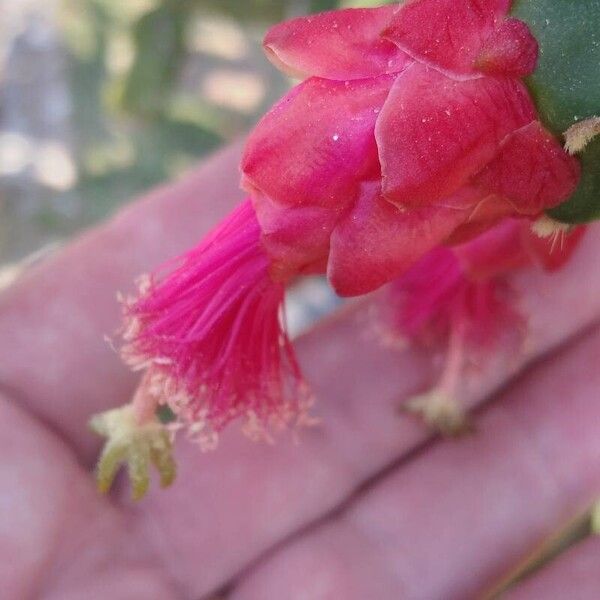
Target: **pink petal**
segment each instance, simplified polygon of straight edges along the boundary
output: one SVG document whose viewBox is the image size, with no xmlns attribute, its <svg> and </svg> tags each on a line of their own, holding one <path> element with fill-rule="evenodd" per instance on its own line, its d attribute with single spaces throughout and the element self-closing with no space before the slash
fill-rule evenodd
<svg viewBox="0 0 600 600">
<path fill-rule="evenodd" d="M 479 363 L 492 353 L 494 345 L 508 332 L 521 332 L 522 321 L 512 304 L 512 298 L 509 290 L 502 278 L 490 277 L 474 279 L 467 273 L 453 250 L 445 247 L 437 247 L 426 255 L 404 274 L 390 285 L 385 297 L 387 310 L 391 315 L 392 333 L 395 329 L 400 336 L 428 344 L 448 344 L 453 331 L 459 322 L 470 354 L 475 353 Z"/>
<path fill-rule="evenodd" d="M 408 3 L 395 14 L 390 25 L 383 35 L 412 57 L 420 61 L 457 73 L 470 73 L 483 45 L 507 12 L 510 5 L 510 0 L 417 0 Z"/>
<path fill-rule="evenodd" d="M 350 213 L 342 218 L 332 234 L 327 276 L 336 292 L 342 296 L 352 296 L 364 294 L 374 290 L 397 276 L 411 265 L 425 253 L 441 242 L 468 216 L 468 212 L 460 209 L 440 207 L 424 207 L 404 212 L 382 198 L 378 181 L 364 184 L 358 201 Z"/>
<path fill-rule="evenodd" d="M 392 85 L 393 77 L 383 76 L 372 79 L 343 82 L 312 78 L 296 87 L 261 120 L 249 138 L 242 162 L 244 185 L 252 194 L 258 192 L 280 205 L 291 206 L 326 206 L 340 210 L 354 201 L 360 182 L 368 176 L 374 177 L 380 172 L 374 133 L 375 122 Z"/>
<path fill-rule="evenodd" d="M 522 237 L 523 227 L 531 229 L 531 222 L 512 218 L 507 218 L 477 237 L 466 243 L 454 247 L 453 250 L 464 270 L 473 279 L 487 279 L 495 277 L 525 265 L 529 262 L 529 257 L 522 243 Z"/>
<path fill-rule="evenodd" d="M 472 175 L 482 169 L 496 154 L 502 140 L 510 133 L 535 119 L 535 109 L 524 85 L 513 78 L 488 76 L 461 81 L 449 78 L 434 69 L 415 63 L 398 77 L 377 122 L 376 132 L 384 181 L 384 196 L 397 205 L 411 206 L 434 203 L 451 194 L 465 184 Z"/>
<path fill-rule="evenodd" d="M 516 131 L 504 140 L 499 152 L 492 162 L 483 169 L 474 180 L 475 184 L 489 191 L 503 196 L 512 203 L 516 211 L 522 214 L 534 215 L 544 210 L 560 204 L 572 194 L 578 183 L 580 175 L 580 163 L 566 152 L 555 138 L 536 121 Z"/>
<path fill-rule="evenodd" d="M 547 271 L 552 272 L 560 269 L 568 262 L 575 251 L 578 247 L 586 231 L 586 226 L 579 226 L 574 228 L 570 231 L 546 238 L 542 238 L 532 232 L 531 227 L 529 227 L 522 232 L 523 245 L 529 253 L 532 260 L 537 263 Z"/>
<path fill-rule="evenodd" d="M 505 20 L 486 42 L 476 60 L 475 68 L 490 74 L 509 74 L 521 77 L 531 74 L 535 69 L 538 57 L 539 47 L 528 26 L 522 21 L 510 18 Z"/>
<path fill-rule="evenodd" d="M 438 246 L 427 253 L 409 269 L 389 285 L 384 296 L 384 314 L 389 314 L 393 333 L 401 339 L 446 341 L 452 321 L 457 312 L 457 307 L 464 294 L 466 280 L 460 264 L 452 249 L 442 246 Z"/>
<path fill-rule="evenodd" d="M 323 273 L 329 249 L 329 239 L 335 225 L 340 216 L 340 211 L 317 206 L 304 206 L 288 207 L 279 205 L 264 196 L 255 195 L 253 202 L 262 233 L 262 243 L 270 258 L 272 275 L 279 280 L 285 280 L 300 273 L 315 272 Z"/>
<path fill-rule="evenodd" d="M 451 245 L 462 244 L 469 241 L 483 233 L 506 217 L 513 216 L 515 211 L 513 205 L 504 198 L 497 195 L 488 195 L 477 202 L 475 206 L 472 206 L 467 220 L 456 229 L 448 239 L 446 243 Z"/>
<path fill-rule="evenodd" d="M 401 71 L 410 60 L 395 44 L 380 37 L 381 32 L 386 28 L 397 8 L 397 4 L 371 9 L 350 9 L 327 12 L 311 16 L 297 18 L 274 26 L 268 33 L 264 41 L 264 47 L 268 57 L 277 67 L 299 78 L 304 78 L 311 75 L 340 80 L 365 78 Z"/>
</svg>

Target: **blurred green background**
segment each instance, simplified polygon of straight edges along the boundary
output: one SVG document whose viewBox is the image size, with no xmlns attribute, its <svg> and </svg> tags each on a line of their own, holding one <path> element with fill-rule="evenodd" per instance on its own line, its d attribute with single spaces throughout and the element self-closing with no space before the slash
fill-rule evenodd
<svg viewBox="0 0 600 600">
<path fill-rule="evenodd" d="M 369 6 L 377 1 L 307 0 L 23 0 L 0 0 L 0 263 L 10 263 L 67 237 L 111 213 L 121 204 L 154 185 L 178 175 L 205 154 L 248 130 L 261 114 L 286 90 L 290 83 L 270 65 L 261 52 L 261 39 L 269 25 L 288 17 L 344 6 Z"/>
</svg>

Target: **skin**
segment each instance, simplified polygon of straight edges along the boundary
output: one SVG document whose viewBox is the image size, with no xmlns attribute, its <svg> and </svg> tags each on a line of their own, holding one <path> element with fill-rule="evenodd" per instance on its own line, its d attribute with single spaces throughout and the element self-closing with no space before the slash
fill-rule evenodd
<svg viewBox="0 0 600 600">
<path fill-rule="evenodd" d="M 132 278 L 196 243 L 242 196 L 237 187 L 238 145 L 219 153 L 177 183 L 156 190 L 25 273 L 0 296 L 0 575 L 3 599 L 212 598 L 215 593 L 234 600 L 275 599 L 472 598 L 489 589 L 552 532 L 589 505 L 600 494 L 600 405 L 598 401 L 600 344 L 600 273 L 597 268 L 600 232 L 593 227 L 568 267 L 552 277 L 536 272 L 519 273 L 513 280 L 523 313 L 530 318 L 530 334 L 519 353 L 509 345 L 472 377 L 461 398 L 469 406 L 478 405 L 475 435 L 458 440 L 436 440 L 416 419 L 398 411 L 400 403 L 435 382 L 435 362 L 424 349 L 392 350 L 382 347 L 369 326 L 369 301 L 351 305 L 298 340 L 299 359 L 319 401 L 316 412 L 324 423 L 295 435 L 285 435 L 273 446 L 250 443 L 231 426 L 214 454 L 204 455 L 182 437 L 177 444 L 180 477 L 169 491 L 153 490 L 141 503 L 132 504 L 122 480 L 109 498 L 97 495 L 91 473 L 101 442 L 85 427 L 90 415 L 127 402 L 137 382 L 102 337 L 119 327 L 118 291 L 132 291 Z M 595 598 L 600 581 L 597 540 L 585 541 L 515 590 L 515 598 L 565 598 L 573 588 L 582 590 L 578 598 Z"/>
</svg>

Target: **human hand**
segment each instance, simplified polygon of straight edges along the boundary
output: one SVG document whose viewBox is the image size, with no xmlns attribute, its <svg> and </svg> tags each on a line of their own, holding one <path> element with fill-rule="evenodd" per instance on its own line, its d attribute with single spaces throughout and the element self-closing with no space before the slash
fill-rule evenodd
<svg viewBox="0 0 600 600">
<path fill-rule="evenodd" d="M 177 444 L 179 478 L 173 487 L 132 506 L 124 485 L 110 498 L 98 497 L 90 473 L 101 442 L 86 427 L 90 415 L 128 401 L 136 381 L 102 337 L 119 327 L 118 291 L 128 292 L 132 278 L 196 242 L 241 197 L 237 189 L 238 147 L 212 158 L 187 179 L 152 194 L 28 272 L 0 296 L 0 473 L 0 543 L 3 598 L 61 598 L 202 598 L 217 592 L 233 600 L 262 599 L 472 598 L 490 589 L 541 541 L 592 502 L 600 490 L 600 405 L 595 401 L 600 375 L 594 365 L 600 350 L 600 335 L 595 324 L 600 312 L 600 275 L 595 268 L 600 238 L 593 227 L 569 266 L 558 274 L 522 273 L 514 281 L 531 328 L 526 352 L 509 360 L 499 359 L 477 378 L 465 403 L 479 406 L 475 435 L 456 441 L 434 440 L 421 424 L 396 410 L 401 402 L 434 378 L 431 357 L 422 351 L 393 352 L 364 333 L 368 304 L 352 305 L 313 329 L 298 342 L 299 358 L 317 397 L 321 426 L 302 431 L 300 445 L 286 434 L 273 446 L 252 444 L 230 427 L 215 454 L 204 454 L 183 439 Z M 519 598 L 596 598 L 600 580 L 594 559 L 600 555 L 600 542 L 592 539 L 580 545 L 512 593 Z"/>
</svg>

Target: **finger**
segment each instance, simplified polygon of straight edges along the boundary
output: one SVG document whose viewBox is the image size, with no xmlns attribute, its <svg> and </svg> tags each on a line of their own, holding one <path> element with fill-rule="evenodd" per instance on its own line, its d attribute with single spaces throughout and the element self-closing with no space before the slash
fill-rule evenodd
<svg viewBox="0 0 600 600">
<path fill-rule="evenodd" d="M 598 371 L 581 369 L 600 353 L 600 333 L 596 331 L 572 347 L 533 369 L 493 404 L 477 421 L 477 433 L 469 440 L 440 442 L 392 472 L 337 517 L 287 545 L 251 573 L 233 596 L 234 600 L 274 597 L 324 599 L 333 597 L 354 598 L 473 598 L 490 586 L 555 530 L 556 526 L 589 505 L 600 490 L 600 473 L 596 467 L 600 458 L 600 406 L 596 401 L 600 377 Z"/>
<path fill-rule="evenodd" d="M 600 563 L 600 538 L 595 536 L 585 540 L 568 550 L 540 571 L 505 595 L 506 600 L 537 600 L 541 598 L 545 600 L 596 600 L 599 594 L 600 586 L 600 571 L 597 567 Z"/>
<path fill-rule="evenodd" d="M 133 547 L 126 526 L 124 516 L 97 495 L 88 474 L 79 467 L 66 445 L 4 397 L 0 395 L 0 496 L 3 500 L 0 515 L 0 575 L 3 599 L 43 598 L 61 600 L 87 598 L 91 600 L 111 597 L 165 600 L 176 597 L 166 574 L 159 569 L 153 555 L 144 547 Z"/>
<path fill-rule="evenodd" d="M 85 234 L 57 254 L 31 270 L 0 296 L 0 383 L 14 396 L 91 457 L 97 450 L 97 439 L 87 431 L 86 423 L 91 414 L 108 407 L 125 403 L 136 380 L 106 341 L 105 336 L 113 334 L 119 325 L 120 315 L 117 293 L 131 291 L 134 278 L 193 245 L 239 200 L 237 165 L 240 148 L 235 146 L 215 156 L 180 182 L 156 190 L 120 213 L 111 221 Z"/>
</svg>

